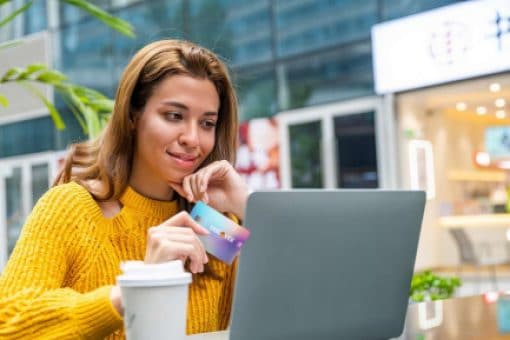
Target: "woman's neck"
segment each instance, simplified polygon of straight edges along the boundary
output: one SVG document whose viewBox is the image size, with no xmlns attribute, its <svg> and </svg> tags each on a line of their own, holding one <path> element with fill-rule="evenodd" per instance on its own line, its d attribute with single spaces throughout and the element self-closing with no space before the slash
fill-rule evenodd
<svg viewBox="0 0 510 340">
<path fill-rule="evenodd" d="M 173 190 L 167 183 L 153 179 L 150 179 L 151 176 L 143 176 L 143 178 L 140 176 L 136 176 L 132 175 L 129 180 L 129 186 L 134 190 L 140 194 L 148 198 L 161 201 L 168 201 L 173 199 L 174 194 Z"/>
</svg>

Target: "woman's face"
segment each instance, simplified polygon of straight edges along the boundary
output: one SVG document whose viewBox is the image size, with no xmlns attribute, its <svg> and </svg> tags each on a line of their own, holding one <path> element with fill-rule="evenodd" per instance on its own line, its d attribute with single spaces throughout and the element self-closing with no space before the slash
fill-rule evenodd
<svg viewBox="0 0 510 340">
<path fill-rule="evenodd" d="M 184 75 L 174 75 L 165 78 L 157 85 L 139 117 L 135 123 L 136 137 L 133 164 L 133 174 L 138 176 L 142 175 L 145 181 L 151 181 L 155 184 L 172 182 L 181 183 L 184 177 L 194 172 L 212 151 L 215 144 L 215 133 L 220 102 L 218 94 L 214 85 L 210 80 L 195 78 Z"/>
</svg>

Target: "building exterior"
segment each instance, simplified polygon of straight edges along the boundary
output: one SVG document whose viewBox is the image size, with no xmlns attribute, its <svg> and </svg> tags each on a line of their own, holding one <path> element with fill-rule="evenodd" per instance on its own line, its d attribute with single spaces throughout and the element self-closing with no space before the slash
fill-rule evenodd
<svg viewBox="0 0 510 340">
<path fill-rule="evenodd" d="M 130 22 L 135 26 L 137 37 L 132 39 L 120 35 L 91 17 L 57 0 L 41 0 L 9 26 L 0 30 L 0 42 L 18 38 L 35 41 L 46 47 L 42 48 L 29 44 L 16 50 L 6 61 L 0 51 L 0 70 L 24 60 L 21 56 L 31 56 L 25 62 L 43 61 L 67 74 L 72 81 L 94 88 L 113 98 L 121 71 L 135 50 L 151 41 L 163 38 L 185 38 L 201 44 L 220 54 L 230 66 L 239 97 L 241 118 L 245 122 L 255 119 L 277 117 L 280 159 L 277 185 L 287 187 L 399 188 L 398 160 L 395 122 L 392 115 L 393 95 L 379 96 L 375 94 L 372 61 L 371 29 L 375 24 L 459 2 L 451 0 L 262 0 L 258 1 L 200 0 L 95 0 L 91 2 Z M 64 115 L 67 130 L 55 131 L 52 121 L 40 104 L 33 102 L 27 107 L 13 105 L 18 99 L 28 96 L 23 90 L 14 89 L 11 109 L 0 113 L 0 269 L 4 265 L 25 218 L 35 201 L 49 186 L 63 151 L 68 144 L 85 138 L 79 126 L 57 96 L 54 101 Z M 24 3 L 16 0 L 0 8 L 0 17 Z"/>
</svg>

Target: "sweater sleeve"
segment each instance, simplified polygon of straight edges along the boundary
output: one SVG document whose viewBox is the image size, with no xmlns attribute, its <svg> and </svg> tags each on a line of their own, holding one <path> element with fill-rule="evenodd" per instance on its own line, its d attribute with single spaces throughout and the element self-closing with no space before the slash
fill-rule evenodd
<svg viewBox="0 0 510 340">
<path fill-rule="evenodd" d="M 101 338 L 106 336 L 122 326 L 122 319 L 112 305 L 109 297 L 111 286 L 103 286 L 89 292 L 81 293 L 65 287 L 66 275 L 73 265 L 73 249 L 79 232 L 74 226 L 83 221 L 86 212 L 78 206 L 79 202 L 73 196 L 69 189 L 58 186 L 48 191 L 38 202 L 27 220 L 14 250 L 0 278 L 0 338 L 16 339 L 21 338 L 54 339 Z"/>
</svg>

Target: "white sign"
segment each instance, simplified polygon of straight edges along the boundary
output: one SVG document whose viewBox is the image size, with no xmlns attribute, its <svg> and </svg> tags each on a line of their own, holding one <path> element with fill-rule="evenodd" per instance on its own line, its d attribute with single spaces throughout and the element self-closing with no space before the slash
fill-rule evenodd
<svg viewBox="0 0 510 340">
<path fill-rule="evenodd" d="M 375 89 L 378 94 L 390 93 L 510 70 L 510 0 L 481 0 L 465 2 L 375 25 L 372 29 L 372 47 L 375 83 Z"/>
</svg>

